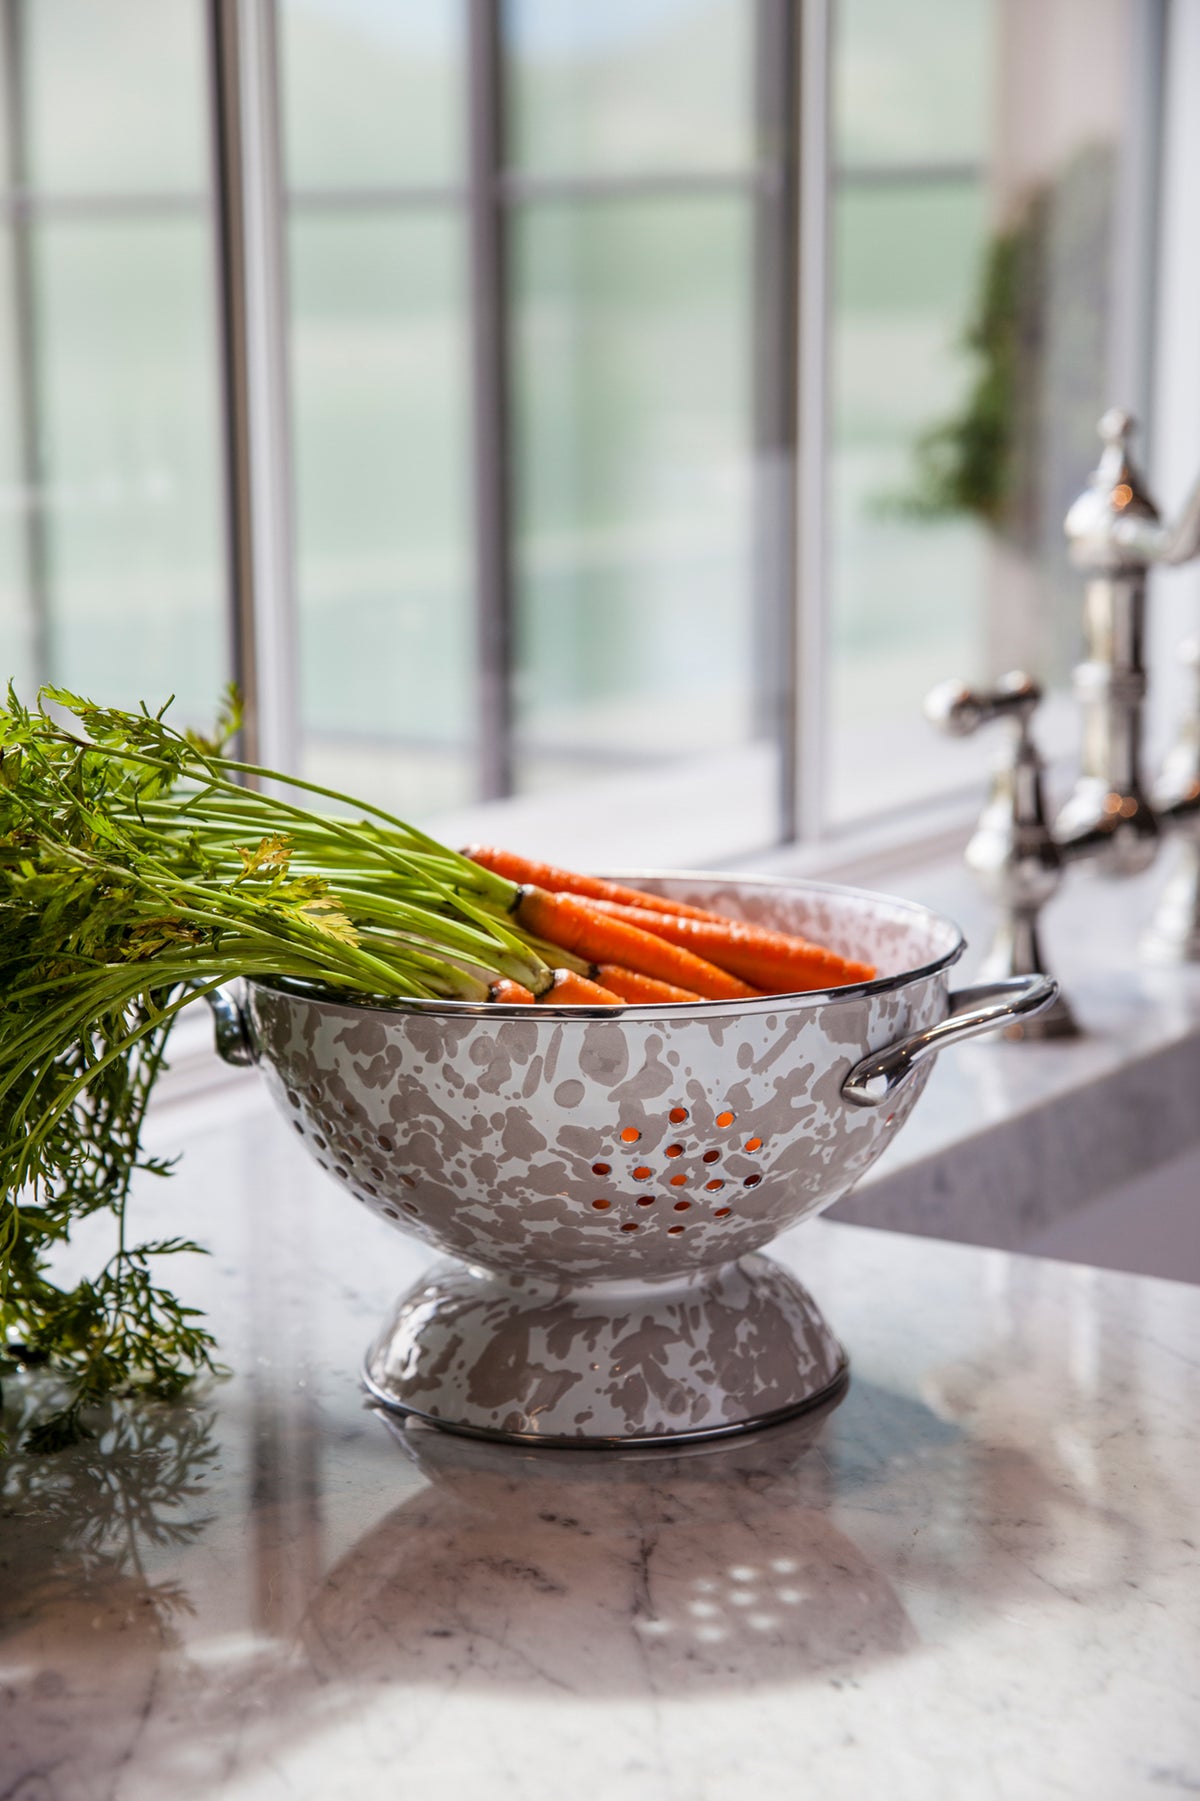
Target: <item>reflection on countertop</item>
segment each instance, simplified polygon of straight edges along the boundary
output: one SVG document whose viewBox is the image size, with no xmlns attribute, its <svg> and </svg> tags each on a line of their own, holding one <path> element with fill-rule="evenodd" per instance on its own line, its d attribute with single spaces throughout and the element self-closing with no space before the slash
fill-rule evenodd
<svg viewBox="0 0 1200 1801">
<path fill-rule="evenodd" d="M 527 1451 L 454 1438 L 388 1420 L 363 1403 L 354 1369 L 380 1313 L 425 1261 L 421 1249 L 357 1213 L 286 1138 L 252 1086 L 172 1118 L 187 1147 L 179 1177 L 141 1197 L 160 1228 L 184 1220 L 215 1252 L 182 1280 L 213 1316 L 234 1377 L 182 1406 L 116 1409 L 99 1438 L 53 1460 L 10 1460 L 0 1530 L 0 1793 L 25 1801 L 230 1797 L 557 1796 L 642 1800 L 761 1796 L 1164 1796 L 1200 1788 L 1200 1578 L 1198 1572 L 1200 1293 L 1193 1289 L 817 1221 L 782 1240 L 776 1251 L 814 1289 L 852 1353 L 854 1379 L 840 1408 L 754 1437 L 670 1454 Z"/>
</svg>

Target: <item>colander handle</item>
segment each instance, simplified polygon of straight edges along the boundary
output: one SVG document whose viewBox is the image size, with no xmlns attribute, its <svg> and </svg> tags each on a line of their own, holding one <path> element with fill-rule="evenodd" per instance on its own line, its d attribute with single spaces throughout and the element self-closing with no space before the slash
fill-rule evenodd
<svg viewBox="0 0 1200 1801">
<path fill-rule="evenodd" d="M 213 1015 L 215 1048 L 219 1056 L 228 1064 L 239 1067 L 251 1066 L 257 1061 L 245 1014 L 236 991 L 227 984 L 207 991 L 205 997 Z"/>
<path fill-rule="evenodd" d="M 1003 1027 L 1048 1006 L 1058 993 L 1058 982 L 1040 973 L 985 983 L 950 994 L 948 1017 L 864 1058 L 852 1068 L 842 1084 L 842 1097 L 854 1107 L 875 1108 L 893 1100 L 921 1065 L 951 1043 L 963 1041 Z"/>
</svg>

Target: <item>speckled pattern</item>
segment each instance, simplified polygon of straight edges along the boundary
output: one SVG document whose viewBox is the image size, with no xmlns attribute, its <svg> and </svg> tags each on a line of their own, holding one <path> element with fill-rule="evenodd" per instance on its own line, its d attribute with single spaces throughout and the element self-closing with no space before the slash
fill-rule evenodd
<svg viewBox="0 0 1200 1801">
<path fill-rule="evenodd" d="M 530 1010 L 371 1009 L 254 986 L 250 996 L 250 1024 L 272 1093 L 316 1157 L 360 1202 L 391 1223 L 474 1262 L 557 1281 L 659 1275 L 727 1262 L 841 1196 L 882 1151 L 915 1103 L 925 1072 L 913 1081 L 893 1114 L 850 1109 L 840 1097 L 841 1082 L 857 1059 L 946 1014 L 947 971 L 893 989 L 813 1002 L 802 996 L 732 1008 L 630 1009 L 611 1017 L 549 1017 Z M 839 935 L 867 948 L 888 974 L 887 952 L 924 964 L 945 948 L 945 926 L 933 916 L 880 899 L 877 911 L 852 892 L 843 904 L 856 918 Z"/>
<path fill-rule="evenodd" d="M 804 1287 L 770 1260 L 752 1255 L 709 1276 L 681 1283 L 640 1283 L 564 1289 L 447 1263 L 437 1266 L 399 1304 L 366 1358 L 365 1377 L 373 1393 L 386 1400 L 403 1395 L 405 1408 L 435 1423 L 449 1420 L 461 1429 L 513 1437 L 628 1439 L 725 1432 L 804 1407 L 829 1390 L 846 1369 L 845 1356 Z"/>
<path fill-rule="evenodd" d="M 946 1016 L 947 966 L 892 985 L 882 982 L 826 998 L 801 996 L 603 1015 L 420 1005 L 374 1009 L 254 983 L 247 998 L 250 1033 L 274 1097 L 321 1165 L 376 1215 L 477 1266 L 558 1285 L 674 1279 L 729 1264 L 843 1195 L 889 1143 L 918 1097 L 930 1066 L 918 1073 L 891 1111 L 851 1109 L 840 1096 L 842 1081 L 859 1058 Z M 661 884 L 679 897 L 799 930 L 876 963 L 883 979 L 953 958 L 958 934 L 947 922 L 909 903 L 811 884 L 783 886 L 716 876 Z M 529 1410 L 514 1387 L 512 1407 Z"/>
</svg>

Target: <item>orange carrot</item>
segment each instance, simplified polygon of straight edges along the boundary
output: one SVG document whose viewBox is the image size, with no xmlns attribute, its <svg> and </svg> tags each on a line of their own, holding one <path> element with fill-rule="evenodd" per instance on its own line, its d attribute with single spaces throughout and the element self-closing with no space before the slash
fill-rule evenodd
<svg viewBox="0 0 1200 1801">
<path fill-rule="evenodd" d="M 571 894 L 554 894 L 537 887 L 521 885 L 511 911 L 516 922 L 531 933 L 598 963 L 611 962 L 690 991 L 703 998 L 724 999 L 753 998 L 757 991 L 688 950 L 667 942 L 661 937 L 598 910 L 596 905 Z"/>
<path fill-rule="evenodd" d="M 515 980 L 508 978 L 501 978 L 492 984 L 489 991 L 489 999 L 496 1003 L 530 1005 L 535 1004 L 535 996 L 530 990 Z"/>
<path fill-rule="evenodd" d="M 741 922 L 696 920 L 595 900 L 592 906 L 610 917 L 659 936 L 664 941 L 690 950 L 758 987 L 759 991 L 780 993 L 820 989 L 870 981 L 876 973 L 873 966 L 845 958 L 808 940 Z"/>
<path fill-rule="evenodd" d="M 698 908 L 605 880 L 529 859 L 496 847 L 471 845 L 462 853 L 482 867 L 518 884 L 536 886 L 552 892 L 570 893 L 586 898 L 603 899 L 622 904 L 653 907 L 656 911 L 673 913 L 688 917 L 713 919 L 719 916 Z"/>
<path fill-rule="evenodd" d="M 618 994 L 570 969 L 558 968 L 553 971 L 553 985 L 538 998 L 542 1003 L 556 1005 L 622 1006 L 622 1000 Z"/>
<path fill-rule="evenodd" d="M 698 1001 L 701 997 L 697 994 L 612 963 L 603 963 L 596 966 L 596 978 L 628 1004 L 677 1004 Z"/>
</svg>

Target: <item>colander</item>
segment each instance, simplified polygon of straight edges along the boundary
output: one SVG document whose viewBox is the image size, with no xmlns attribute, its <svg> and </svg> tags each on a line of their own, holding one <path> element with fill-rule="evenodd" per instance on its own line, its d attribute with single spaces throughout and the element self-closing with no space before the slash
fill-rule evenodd
<svg viewBox="0 0 1200 1801">
<path fill-rule="evenodd" d="M 838 1200 L 892 1141 L 919 1095 L 938 1049 L 1047 1006 L 1056 984 L 1037 975 L 949 993 L 949 973 L 965 946 L 955 924 L 912 902 L 844 887 L 760 878 L 636 874 L 637 886 L 814 939 L 878 967 L 868 985 L 755 1000 L 613 1010 L 417 1002 L 358 1003 L 291 980 L 255 981 L 215 997 L 218 1049 L 232 1062 L 258 1062 L 277 1105 L 318 1162 L 363 1208 L 449 1254 L 400 1299 L 365 1356 L 365 1386 L 383 1404 L 465 1433 L 577 1446 L 672 1442 L 747 1431 L 793 1414 L 838 1390 L 848 1359 L 803 1285 L 759 1252 L 775 1235 Z"/>
</svg>

